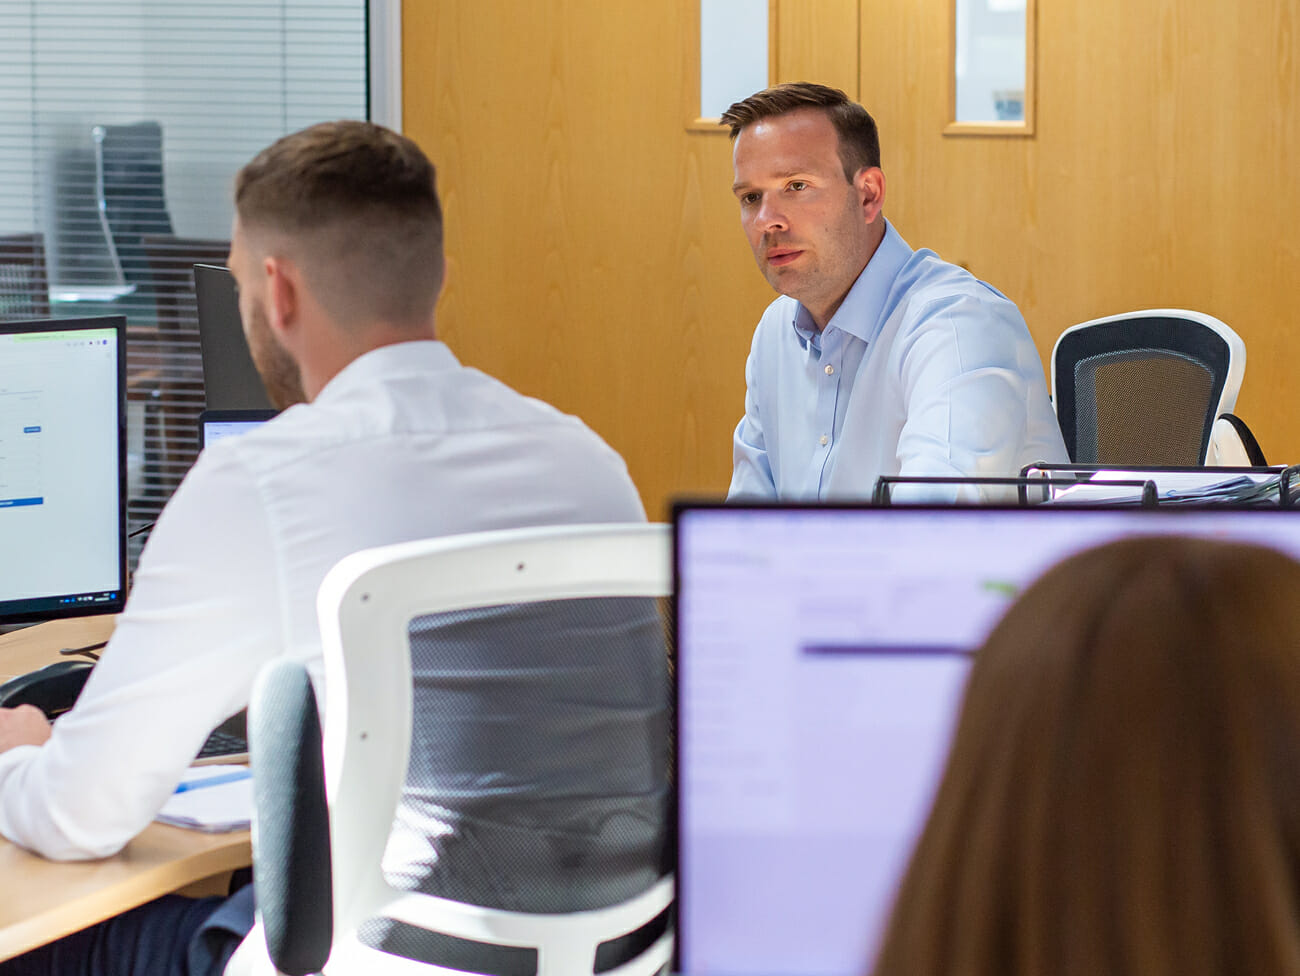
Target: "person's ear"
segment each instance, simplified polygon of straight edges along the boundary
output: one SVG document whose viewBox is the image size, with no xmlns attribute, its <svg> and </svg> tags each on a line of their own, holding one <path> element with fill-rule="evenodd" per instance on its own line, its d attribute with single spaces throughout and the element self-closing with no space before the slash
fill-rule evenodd
<svg viewBox="0 0 1300 976">
<path fill-rule="evenodd" d="M 882 170 L 878 167 L 863 167 L 854 176 L 853 183 L 858 195 L 865 223 L 870 224 L 876 220 L 882 211 L 885 194 L 885 178 Z"/>
<path fill-rule="evenodd" d="M 267 282 L 267 317 L 269 326 L 277 339 L 282 340 L 287 333 L 292 331 L 298 320 L 300 286 L 296 268 L 284 258 L 269 256 L 263 259 Z"/>
</svg>

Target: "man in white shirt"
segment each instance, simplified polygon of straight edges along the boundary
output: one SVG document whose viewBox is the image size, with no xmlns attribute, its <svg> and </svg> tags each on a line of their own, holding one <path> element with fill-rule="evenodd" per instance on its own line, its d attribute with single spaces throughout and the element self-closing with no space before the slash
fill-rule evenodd
<svg viewBox="0 0 1300 976">
<path fill-rule="evenodd" d="M 251 351 L 281 416 L 250 433 L 216 443 L 203 453 L 160 517 L 141 560 L 127 608 L 75 707 L 52 729 L 34 708 L 0 711 L 0 832 L 14 842 L 53 859 L 96 858 L 114 853 L 150 822 L 213 727 L 245 705 L 261 664 L 278 656 L 296 657 L 321 676 L 314 596 L 324 575 L 341 557 L 362 548 L 462 532 L 551 524 L 645 520 L 643 508 L 622 459 L 581 422 L 460 364 L 434 336 L 434 308 L 443 280 L 442 221 L 432 165 L 412 141 L 368 122 L 317 125 L 274 143 L 239 173 L 230 259 Z M 211 934 L 214 904 L 171 898 L 1 966 L 0 973 L 218 972 L 233 942 Z M 667 792 L 665 762 L 647 762 L 646 736 L 662 736 L 667 703 L 643 703 L 614 722 L 621 735 L 605 737 L 607 767 L 640 776 L 641 798 Z M 645 834 L 644 869 L 659 856 L 654 825 Z M 653 689 L 661 661 L 640 662 L 646 686 Z M 251 924 L 250 896 L 227 928 Z"/>
<path fill-rule="evenodd" d="M 746 413 L 734 433 L 731 497 L 818 500 L 870 497 L 879 476 L 1010 476 L 1030 462 L 1068 460 L 1033 342 L 1016 307 L 995 289 L 926 250 L 913 252 L 884 217 L 885 184 L 876 125 L 867 112 L 836 89 L 801 82 L 771 88 L 732 105 L 722 117 L 734 140 L 735 192 L 744 229 L 761 272 L 782 296 L 769 306 L 755 332 L 747 366 Z M 969 487 L 944 494 L 971 500 L 984 495 Z"/>
</svg>

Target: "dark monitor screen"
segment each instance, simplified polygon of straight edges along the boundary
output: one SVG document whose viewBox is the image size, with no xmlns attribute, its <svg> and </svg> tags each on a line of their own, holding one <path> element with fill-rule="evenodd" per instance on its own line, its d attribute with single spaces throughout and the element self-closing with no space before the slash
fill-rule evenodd
<svg viewBox="0 0 1300 976">
<path fill-rule="evenodd" d="M 238 306 L 238 294 L 233 276 L 226 267 L 199 264 L 194 267 L 195 283 L 206 407 L 210 410 L 272 409 L 271 404 L 251 356 L 244 334 Z"/>
<path fill-rule="evenodd" d="M 125 489 L 125 317 L 111 317 L 0 323 L 0 555 L 0 624 L 78 615 L 120 612 L 126 599 Z"/>
<path fill-rule="evenodd" d="M 935 509 L 702 506 L 678 509 L 675 531 L 677 640 L 678 944 L 680 972 L 692 976 L 853 976 L 868 972 L 898 883 L 923 824 L 944 764 L 972 655 L 1018 593 L 1049 567 L 1075 552 L 1127 535 L 1174 533 L 1235 539 L 1273 547 L 1300 559 L 1300 513 L 1276 509 L 1095 510 L 1041 506 L 1024 509 Z"/>
</svg>

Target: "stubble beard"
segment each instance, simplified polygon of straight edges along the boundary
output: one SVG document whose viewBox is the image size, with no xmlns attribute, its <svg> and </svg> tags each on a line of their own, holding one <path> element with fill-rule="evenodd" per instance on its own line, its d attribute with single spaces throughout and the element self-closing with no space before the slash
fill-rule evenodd
<svg viewBox="0 0 1300 976">
<path fill-rule="evenodd" d="M 306 402 L 307 398 L 305 394 L 298 365 L 275 338 L 261 309 L 255 306 L 252 311 L 248 332 L 250 354 L 261 377 L 269 399 L 276 410 L 283 410 L 295 404 Z"/>
</svg>

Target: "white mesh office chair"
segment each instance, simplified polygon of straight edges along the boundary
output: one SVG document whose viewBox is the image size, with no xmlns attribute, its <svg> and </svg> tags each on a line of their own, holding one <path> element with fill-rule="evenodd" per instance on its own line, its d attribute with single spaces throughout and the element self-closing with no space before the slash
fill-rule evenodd
<svg viewBox="0 0 1300 976">
<path fill-rule="evenodd" d="M 1073 462 L 1112 466 L 1201 465 L 1207 462 L 1213 425 L 1219 417 L 1233 410 L 1245 371 L 1245 344 L 1226 323 L 1203 313 L 1173 309 L 1153 309 L 1100 318 L 1071 327 L 1059 337 L 1052 354 L 1052 396 L 1068 453 Z"/>
<path fill-rule="evenodd" d="M 326 576 L 318 598 L 326 700 L 323 754 L 314 744 L 316 709 L 304 668 L 286 660 L 269 666 L 258 679 L 249 712 L 258 811 L 254 823 L 254 864 L 260 920 L 228 966 L 227 974 L 273 973 L 456 974 L 473 970 L 446 969 L 372 947 L 361 930 L 379 918 L 464 939 L 535 950 L 538 976 L 573 976 L 594 971 L 597 947 L 659 920 L 639 952 L 607 971 L 611 976 L 648 976 L 664 969 L 671 958 L 672 936 L 665 914 L 673 899 L 673 878 L 656 869 L 644 889 L 619 903 L 577 911 L 520 912 L 481 907 L 394 887 L 381 866 L 399 802 L 411 787 L 419 757 L 410 766 L 413 723 L 412 620 L 431 614 L 494 613 L 496 608 L 637 606 L 653 615 L 657 654 L 666 646 L 657 600 L 671 593 L 671 544 L 667 526 L 638 524 L 547 528 L 473 534 L 372 549 L 347 557 Z M 637 746 L 648 754 L 669 747 L 666 741 Z"/>
</svg>

